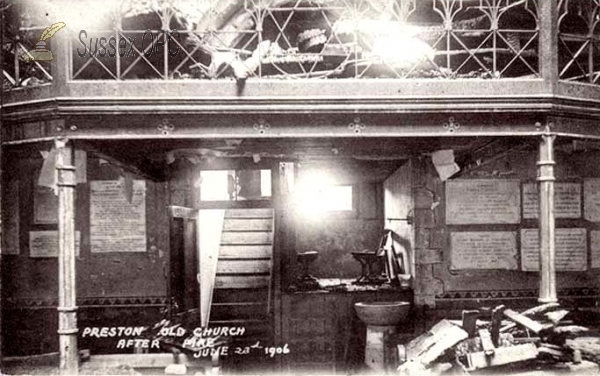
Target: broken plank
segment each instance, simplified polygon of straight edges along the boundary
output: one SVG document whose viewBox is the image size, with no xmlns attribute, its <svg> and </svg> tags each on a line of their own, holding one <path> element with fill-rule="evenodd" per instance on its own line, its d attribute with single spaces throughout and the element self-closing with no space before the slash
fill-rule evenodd
<svg viewBox="0 0 600 376">
<path fill-rule="evenodd" d="M 519 324 L 536 333 L 539 333 L 546 328 L 541 324 L 517 312 L 510 309 L 504 309 L 503 314 L 518 324 Z"/>
<path fill-rule="evenodd" d="M 485 352 L 478 352 L 467 355 L 468 364 L 468 368 L 470 371 L 480 369 L 503 365 L 513 363 L 534 359 L 538 356 L 538 350 L 535 344 L 528 343 L 514 346 L 496 348 L 493 356 L 486 355 Z"/>
<path fill-rule="evenodd" d="M 495 347 L 492 341 L 491 334 L 488 329 L 480 329 L 479 331 L 479 335 L 481 339 L 483 350 L 483 352 L 487 355 L 493 355 L 495 351 Z"/>
<path fill-rule="evenodd" d="M 479 352 L 483 350 L 482 342 L 480 336 L 475 336 L 477 337 L 467 339 L 462 341 L 455 346 L 454 349 L 456 356 L 465 356 L 470 353 Z M 540 337 L 535 337 L 536 341 L 530 340 L 518 342 L 518 341 L 514 339 L 512 335 L 508 334 L 500 334 L 499 342 L 501 346 L 505 346 L 524 343 L 536 343 L 540 341 Z"/>
<path fill-rule="evenodd" d="M 427 367 L 432 363 L 447 350 L 451 348 L 459 342 L 467 338 L 468 334 L 459 326 L 453 324 L 446 320 L 442 320 L 435 325 L 427 332 L 409 342 L 406 346 L 406 353 L 408 361 L 415 361 Z"/>
<path fill-rule="evenodd" d="M 540 342 L 542 338 L 538 337 L 517 337 L 512 339 L 512 342 L 515 344 L 532 343 L 536 344 Z"/>
<path fill-rule="evenodd" d="M 573 325 L 570 325 L 566 326 L 559 326 L 552 329 L 553 333 L 559 334 L 563 334 L 565 333 L 575 335 L 577 335 L 588 332 L 589 330 L 588 328 L 581 326 Z"/>
<path fill-rule="evenodd" d="M 500 330 L 502 319 L 502 313 L 506 307 L 504 305 L 500 305 L 493 309 L 492 311 L 491 326 L 490 330 L 491 334 L 491 339 L 494 345 L 495 346 L 499 346 Z"/>
<path fill-rule="evenodd" d="M 557 326 L 561 320 L 568 315 L 569 311 L 565 310 L 558 310 L 556 311 L 548 312 L 543 315 Z"/>
<path fill-rule="evenodd" d="M 552 303 L 548 303 L 538 306 L 531 308 L 521 312 L 521 314 L 527 316 L 531 316 L 543 313 L 561 306 L 557 303 L 553 302 Z M 505 332 L 510 330 L 516 327 L 516 323 L 511 323 L 507 325 L 500 328 L 500 332 Z"/>
<path fill-rule="evenodd" d="M 476 323 L 480 313 L 479 310 L 462 310 L 462 325 L 463 329 L 467 332 L 470 338 L 476 335 L 477 329 Z"/>
<path fill-rule="evenodd" d="M 559 360 L 565 360 L 569 358 L 568 354 L 560 347 L 558 346 L 551 346 L 548 344 L 541 344 L 538 349 L 538 350 L 540 354 L 545 354 Z"/>
<path fill-rule="evenodd" d="M 454 348 L 455 354 L 457 357 L 461 356 L 465 356 L 470 353 L 482 351 L 483 349 L 481 343 L 481 338 L 477 337 L 469 338 L 458 343 Z"/>
<path fill-rule="evenodd" d="M 552 302 L 554 303 L 548 303 L 528 309 L 520 313 L 527 316 L 530 316 L 543 313 L 558 307 L 561 306 L 557 303 Z"/>
<path fill-rule="evenodd" d="M 585 359 L 593 360 L 594 361 L 600 363 L 600 338 L 590 335 L 569 339 L 567 339 L 565 343 L 565 347 L 573 351 L 579 351 Z"/>
</svg>

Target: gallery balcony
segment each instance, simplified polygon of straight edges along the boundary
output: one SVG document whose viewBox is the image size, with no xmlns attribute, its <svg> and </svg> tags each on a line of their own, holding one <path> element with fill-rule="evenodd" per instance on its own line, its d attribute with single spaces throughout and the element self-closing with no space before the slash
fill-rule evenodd
<svg viewBox="0 0 600 376">
<path fill-rule="evenodd" d="M 92 4 L 62 6 L 55 1 L 56 14 L 38 14 L 33 2 L 12 2 L 3 15 L 6 26 L 3 34 L 3 79 L 5 119 L 21 120 L 49 108 L 59 116 L 72 114 L 158 111 L 179 113 L 230 112 L 344 111 L 349 109 L 378 113 L 525 111 L 595 114 L 600 110 L 600 58 L 598 20 L 600 2 L 583 0 L 384 0 L 372 1 L 344 0 L 310 1 L 300 0 L 185 1 L 125 2 L 106 1 Z M 26 52 L 34 49 L 42 31 L 56 20 L 64 20 L 67 26 L 46 42 L 54 57 L 54 61 L 25 61 Z"/>
</svg>

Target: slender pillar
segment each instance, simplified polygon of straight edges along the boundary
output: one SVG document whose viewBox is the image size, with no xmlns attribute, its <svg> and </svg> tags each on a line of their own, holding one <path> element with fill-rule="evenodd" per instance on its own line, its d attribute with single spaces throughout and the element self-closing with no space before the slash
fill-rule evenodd
<svg viewBox="0 0 600 376">
<path fill-rule="evenodd" d="M 555 221 L 554 198 L 554 167 L 555 163 L 553 146 L 556 135 L 550 134 L 548 127 L 540 142 L 538 169 L 539 194 L 540 206 L 539 224 L 540 256 L 540 284 L 539 301 L 545 303 L 557 301 L 555 264 Z"/>
<path fill-rule="evenodd" d="M 55 144 L 57 152 L 56 162 L 58 194 L 59 198 L 58 221 L 59 247 L 58 261 L 59 267 L 59 286 L 58 315 L 59 321 L 58 325 L 60 368 L 61 374 L 74 375 L 78 373 L 77 337 L 78 331 L 77 325 L 75 251 L 75 196 L 76 180 L 72 145 L 67 139 L 56 139 Z"/>
<path fill-rule="evenodd" d="M 539 38 L 538 48 L 540 75 L 544 81 L 544 85 L 548 91 L 553 92 L 559 76 L 558 51 L 558 0 L 544 0 L 538 2 L 538 16 Z"/>
</svg>

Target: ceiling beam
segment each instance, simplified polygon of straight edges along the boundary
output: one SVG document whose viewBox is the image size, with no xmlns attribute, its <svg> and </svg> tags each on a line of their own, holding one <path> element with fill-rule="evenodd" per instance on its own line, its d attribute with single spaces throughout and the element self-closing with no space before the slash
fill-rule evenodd
<svg viewBox="0 0 600 376">
<path fill-rule="evenodd" d="M 95 147 L 89 142 L 79 141 L 75 141 L 75 146 L 80 149 L 84 150 L 108 162 L 112 165 L 138 176 L 155 182 L 161 182 L 166 180 L 166 175 L 163 169 L 159 169 L 150 167 L 150 163 L 144 163 L 144 161 L 134 160 L 133 158 L 124 156 L 109 149 L 102 151 Z"/>
</svg>

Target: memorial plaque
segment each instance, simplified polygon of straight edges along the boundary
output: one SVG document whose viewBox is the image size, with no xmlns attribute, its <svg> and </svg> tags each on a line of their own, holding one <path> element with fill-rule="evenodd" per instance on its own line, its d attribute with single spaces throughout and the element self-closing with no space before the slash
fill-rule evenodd
<svg viewBox="0 0 600 376">
<path fill-rule="evenodd" d="M 19 189 L 20 184 L 18 180 L 9 180 L 6 185 L 5 192 L 5 196 L 3 202 L 4 208 L 2 216 L 3 229 L 2 238 L 2 255 L 18 255 L 20 252 L 19 227 L 19 220 L 20 216 L 19 209 L 19 202 L 20 198 Z"/>
<path fill-rule="evenodd" d="M 45 257 L 58 257 L 59 242 L 58 237 L 58 231 L 29 231 L 29 243 L 30 257 L 38 258 Z M 79 231 L 76 231 L 75 238 L 75 244 L 76 256 L 80 256 L 80 241 L 81 235 Z"/>
<path fill-rule="evenodd" d="M 90 245 L 92 253 L 121 252 L 146 252 L 146 205 L 145 180 L 133 180 L 131 203 L 127 198 L 125 192 L 124 181 L 90 181 Z"/>
<path fill-rule="evenodd" d="M 600 222 L 600 179 L 596 178 L 597 179 L 584 179 L 584 219 L 594 222 Z"/>
<path fill-rule="evenodd" d="M 600 231 L 594 230 L 590 232 L 591 264 L 591 268 L 600 268 Z"/>
<path fill-rule="evenodd" d="M 482 179 L 461 179 L 446 182 L 446 224 L 495 224 L 520 223 L 520 184 L 518 180 Z"/>
<path fill-rule="evenodd" d="M 554 200 L 555 208 L 555 214 L 556 218 L 581 218 L 581 185 L 578 183 L 564 183 L 555 183 L 555 196 Z M 526 219 L 534 219 L 539 217 L 539 196 L 538 185 L 534 183 L 523 184 L 523 217 Z"/>
<path fill-rule="evenodd" d="M 582 228 L 561 228 L 556 230 L 555 237 L 555 263 L 557 271 L 582 271 L 587 270 L 587 264 L 586 229 Z M 523 271 L 539 271 L 539 236 L 538 229 L 521 229 L 521 259 Z"/>
<path fill-rule="evenodd" d="M 58 222 L 58 197 L 51 188 L 42 186 L 35 186 L 34 193 L 34 224 L 54 224 Z"/>
<path fill-rule="evenodd" d="M 453 232 L 451 235 L 451 270 L 472 269 L 518 269 L 516 239 L 516 232 L 512 231 L 498 231 L 494 232 Z"/>
</svg>

